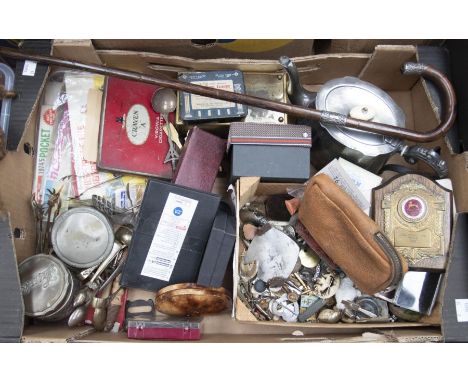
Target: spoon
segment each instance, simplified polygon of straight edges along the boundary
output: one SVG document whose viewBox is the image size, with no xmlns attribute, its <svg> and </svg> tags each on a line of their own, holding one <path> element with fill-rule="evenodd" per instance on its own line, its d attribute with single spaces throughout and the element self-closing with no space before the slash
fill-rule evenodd
<svg viewBox="0 0 468 382">
<path fill-rule="evenodd" d="M 77 294 L 74 299 L 73 306 L 75 308 L 79 307 L 87 302 L 91 299 L 92 291 L 87 287 L 83 287 Z"/>
<path fill-rule="evenodd" d="M 69 317 L 68 321 L 68 325 L 69 327 L 73 327 L 78 326 L 83 324 L 85 319 L 88 304 L 86 304 L 78 307 L 73 311 Z"/>
<path fill-rule="evenodd" d="M 132 239 L 133 233 L 133 232 L 132 228 L 126 225 L 119 227 L 115 234 L 115 239 L 124 246 L 128 247 L 128 245 L 129 247 Z"/>
<path fill-rule="evenodd" d="M 93 320 L 93 325 L 95 329 L 99 331 L 103 331 L 105 326 L 108 302 L 107 298 L 94 297 L 92 302 L 91 304 L 94 309 Z"/>
<path fill-rule="evenodd" d="M 165 88 L 161 88 L 155 92 L 152 98 L 151 103 L 154 111 L 160 113 L 163 117 L 166 122 L 167 132 L 169 145 L 169 149 L 165 158 L 164 163 L 171 162 L 172 166 L 172 170 L 175 171 L 176 165 L 179 158 L 179 154 L 175 149 L 172 139 L 172 135 L 170 127 L 169 118 L 169 113 L 174 112 L 176 108 L 177 97 L 175 92 L 171 89 Z"/>
<path fill-rule="evenodd" d="M 104 271 L 113 259 L 117 256 L 119 252 L 122 248 L 122 244 L 116 241 L 113 247 L 111 252 L 105 260 L 101 263 L 92 277 L 89 281 L 76 295 L 74 299 L 73 306 L 76 307 L 80 306 L 90 301 L 94 291 L 99 287 L 95 284 L 97 279 Z M 131 240 L 131 237 L 126 239 Z"/>
</svg>

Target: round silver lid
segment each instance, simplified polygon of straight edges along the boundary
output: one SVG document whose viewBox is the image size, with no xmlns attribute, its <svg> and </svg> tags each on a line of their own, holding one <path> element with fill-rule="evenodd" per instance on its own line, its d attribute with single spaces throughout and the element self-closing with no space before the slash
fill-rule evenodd
<svg viewBox="0 0 468 382">
<path fill-rule="evenodd" d="M 71 280 L 71 275 L 62 262 L 51 255 L 38 254 L 28 258 L 19 264 L 18 268 L 20 277 L 21 287 L 25 309 L 25 315 L 33 317 L 40 317 L 54 311 L 63 301 L 66 297 Z"/>
<path fill-rule="evenodd" d="M 103 259 L 109 255 L 112 249 L 114 241 L 114 236 L 112 227 L 105 215 L 94 209 L 89 207 L 78 207 L 67 211 L 58 216 L 54 224 L 52 231 L 52 242 L 54 250 L 59 258 L 69 265 L 78 268 L 88 268 L 99 264 Z"/>
<path fill-rule="evenodd" d="M 405 127 L 405 115 L 401 109 L 386 92 L 370 83 L 358 79 L 354 77 L 345 77 L 326 82 L 317 94 L 316 105 L 317 110 L 334 112 L 359 119 L 388 124 L 400 127 Z M 345 146 L 358 151 L 367 156 L 375 156 L 390 153 L 396 149 L 395 145 L 399 143 L 398 139 L 386 137 L 382 135 L 373 133 L 360 131 L 355 129 L 339 127 L 335 125 L 320 123 L 327 130 L 333 138 Z"/>
</svg>

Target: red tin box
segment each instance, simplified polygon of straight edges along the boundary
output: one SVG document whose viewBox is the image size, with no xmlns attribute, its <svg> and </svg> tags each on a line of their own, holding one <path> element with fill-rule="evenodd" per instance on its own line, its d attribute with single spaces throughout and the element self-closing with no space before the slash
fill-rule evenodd
<svg viewBox="0 0 468 382">
<path fill-rule="evenodd" d="M 101 119 L 98 167 L 105 170 L 138 174 L 167 179 L 172 177 L 171 162 L 164 163 L 169 146 L 167 137 L 163 129 L 165 123 L 164 119 L 160 114 L 153 111 L 151 104 L 151 99 L 158 86 L 109 77 L 106 82 L 106 88 Z M 172 122 L 174 117 L 172 112 L 169 118 Z"/>
</svg>

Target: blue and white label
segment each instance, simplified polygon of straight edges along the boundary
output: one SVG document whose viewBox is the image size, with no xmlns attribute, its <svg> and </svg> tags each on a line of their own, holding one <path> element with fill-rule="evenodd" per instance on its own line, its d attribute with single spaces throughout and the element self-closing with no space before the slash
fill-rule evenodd
<svg viewBox="0 0 468 382">
<path fill-rule="evenodd" d="M 177 261 L 178 257 L 198 204 L 198 201 L 178 194 L 170 193 L 167 199 L 158 225 L 155 232 L 148 254 L 141 272 L 141 275 L 165 281 L 169 281 Z"/>
</svg>

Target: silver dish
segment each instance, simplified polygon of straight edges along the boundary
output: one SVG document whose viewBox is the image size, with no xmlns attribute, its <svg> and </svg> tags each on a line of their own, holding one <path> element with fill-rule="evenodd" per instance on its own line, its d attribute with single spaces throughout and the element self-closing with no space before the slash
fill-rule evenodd
<svg viewBox="0 0 468 382">
<path fill-rule="evenodd" d="M 373 133 L 366 132 L 327 123 L 321 123 L 323 129 L 314 129 L 315 134 L 311 160 L 313 165 L 317 168 L 321 168 L 337 157 L 342 157 L 368 170 L 376 172 L 383 166 L 390 156 L 396 152 L 402 144 L 401 140 Z M 405 128 L 405 116 L 402 110 L 386 92 L 370 83 L 351 77 L 345 77 L 326 82 L 318 93 L 316 100 L 316 109 L 339 113 L 344 115 Z"/>
<path fill-rule="evenodd" d="M 55 221 L 52 231 L 52 244 L 55 252 L 60 259 L 67 264 L 73 267 L 82 269 L 92 267 L 100 263 L 108 256 L 112 249 L 114 241 L 114 235 L 112 227 L 109 221 L 101 212 L 89 207 L 78 207 L 61 214 Z"/>
</svg>

